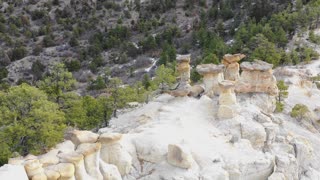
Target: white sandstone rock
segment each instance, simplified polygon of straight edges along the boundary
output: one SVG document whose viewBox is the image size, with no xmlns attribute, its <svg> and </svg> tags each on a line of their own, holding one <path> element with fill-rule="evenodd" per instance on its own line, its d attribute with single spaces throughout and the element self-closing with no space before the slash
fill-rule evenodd
<svg viewBox="0 0 320 180">
<path fill-rule="evenodd" d="M 168 150 L 167 159 L 168 163 L 174 166 L 175 166 L 186 169 L 191 168 L 193 161 L 194 161 L 192 156 L 190 150 L 184 146 L 180 145 L 170 144 L 168 146 Z"/>
<path fill-rule="evenodd" d="M 84 157 L 85 168 L 88 173 L 88 175 L 92 177 L 97 180 L 102 180 L 103 178 L 99 170 L 99 160 L 101 145 L 100 143 L 83 143 L 85 144 L 80 144 L 77 148 L 76 152 L 77 152 L 83 155 Z"/>
<path fill-rule="evenodd" d="M 121 140 L 122 136 L 122 134 L 112 133 L 108 133 L 100 135 L 99 140 L 99 141 L 102 145 L 100 155 L 100 157 L 105 163 L 112 164 L 116 165 L 121 175 L 123 176 L 127 174 L 131 171 L 132 165 L 132 158 L 128 152 L 124 149 L 123 148 L 119 141 Z"/>
<path fill-rule="evenodd" d="M 117 167 L 115 165 L 109 164 L 106 163 L 101 160 L 99 162 L 100 166 L 100 170 L 103 176 L 103 179 L 106 180 L 122 180 L 120 172 L 119 172 Z"/>
</svg>

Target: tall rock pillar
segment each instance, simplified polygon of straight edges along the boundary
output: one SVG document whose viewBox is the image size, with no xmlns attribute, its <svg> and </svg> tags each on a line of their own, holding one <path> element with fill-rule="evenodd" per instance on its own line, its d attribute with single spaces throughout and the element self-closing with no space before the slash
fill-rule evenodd
<svg viewBox="0 0 320 180">
<path fill-rule="evenodd" d="M 189 94 L 191 86 L 190 85 L 190 55 L 178 55 L 177 58 L 177 70 L 179 74 L 179 84 L 177 88 L 175 90 L 171 91 L 171 95 L 178 97 L 179 96 L 186 96 Z"/>
</svg>

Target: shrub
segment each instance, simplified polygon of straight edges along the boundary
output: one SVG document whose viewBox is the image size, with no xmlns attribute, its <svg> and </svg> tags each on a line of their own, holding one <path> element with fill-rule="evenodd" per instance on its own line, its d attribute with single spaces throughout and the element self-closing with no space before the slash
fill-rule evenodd
<svg viewBox="0 0 320 180">
<path fill-rule="evenodd" d="M 65 62 L 66 67 L 68 70 L 68 71 L 72 72 L 80 70 L 81 66 L 81 63 L 77 60 L 73 60 Z"/>
<path fill-rule="evenodd" d="M 27 54 L 27 49 L 23 46 L 19 46 L 21 47 L 14 48 L 11 52 L 11 56 L 10 57 L 12 58 L 9 58 L 13 61 L 18 60 L 24 58 Z"/>
<path fill-rule="evenodd" d="M 295 118 L 299 120 L 301 120 L 306 117 L 307 113 L 310 112 L 310 111 L 306 105 L 302 104 L 296 104 L 292 109 L 291 114 L 290 112 L 291 117 Z"/>
<path fill-rule="evenodd" d="M 8 73 L 7 69 L 5 67 L 1 67 L 0 70 L 0 81 L 5 78 L 7 77 Z"/>
</svg>

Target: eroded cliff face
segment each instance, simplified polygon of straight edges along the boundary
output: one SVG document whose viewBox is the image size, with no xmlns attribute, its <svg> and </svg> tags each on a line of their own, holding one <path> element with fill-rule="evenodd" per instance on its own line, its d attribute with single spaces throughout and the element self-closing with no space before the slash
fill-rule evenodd
<svg viewBox="0 0 320 180">
<path fill-rule="evenodd" d="M 289 96 L 285 101 L 286 108 L 284 113 L 273 113 L 275 106 L 275 97 L 267 92 L 235 93 L 232 89 L 237 86 L 231 81 L 224 81 L 218 82 L 220 95 L 215 95 L 211 98 L 205 95 L 198 99 L 191 97 L 176 97 L 166 94 L 159 96 L 149 103 L 129 112 L 122 114 L 116 119 L 112 119 L 109 128 L 100 129 L 98 134 L 87 131 L 72 131 L 65 135 L 66 140 L 44 155 L 20 157 L 9 160 L 9 165 L 0 168 L 0 179 L 12 179 L 9 175 L 14 169 L 22 178 L 39 179 L 96 179 L 115 180 L 119 179 L 130 180 L 188 179 L 192 180 L 201 179 L 207 180 L 218 179 L 272 180 L 289 179 L 295 180 L 320 179 L 320 138 L 316 118 L 311 115 L 307 122 L 293 120 L 288 114 L 294 104 L 304 102 L 312 112 L 320 105 L 320 92 L 311 82 L 304 78 L 304 68 L 312 68 L 314 74 L 320 72 L 320 68 L 309 65 L 301 68 L 289 67 L 285 70 L 276 68 L 275 73 L 278 79 L 283 79 L 290 85 Z M 233 107 L 236 113 L 229 117 L 219 117 L 219 111 L 222 105 Z"/>
</svg>

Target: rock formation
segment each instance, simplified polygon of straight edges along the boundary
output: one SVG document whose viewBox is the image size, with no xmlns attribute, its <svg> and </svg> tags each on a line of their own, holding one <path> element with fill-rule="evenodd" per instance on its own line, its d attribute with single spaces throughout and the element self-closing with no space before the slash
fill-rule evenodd
<svg viewBox="0 0 320 180">
<path fill-rule="evenodd" d="M 243 54 L 238 54 L 230 55 L 232 54 L 227 54 L 223 56 L 222 64 L 224 64 L 226 68 L 224 71 L 224 79 L 226 80 L 237 81 L 240 77 L 239 72 L 240 68 L 239 68 L 240 66 L 238 62 L 246 56 Z"/>
<path fill-rule="evenodd" d="M 176 90 L 174 90 L 171 92 L 170 93 L 174 96 L 178 97 L 180 96 L 184 96 L 188 95 L 189 92 L 191 87 L 190 84 L 190 55 L 178 55 L 176 61 L 177 59 L 177 70 L 179 74 L 179 84 Z"/>
<path fill-rule="evenodd" d="M 235 117 L 237 113 L 237 109 L 236 104 L 237 106 L 236 96 L 234 92 L 234 89 L 235 85 L 233 81 L 224 80 L 224 81 L 219 82 L 220 90 L 219 103 L 218 116 L 220 119 L 224 119 L 231 118 Z"/>
<path fill-rule="evenodd" d="M 220 91 L 219 82 L 223 80 L 223 71 L 224 65 L 207 64 L 197 65 L 196 70 L 197 70 L 199 74 L 203 75 L 203 82 L 205 86 L 205 94 L 211 97 L 215 95 L 219 95 Z"/>
<path fill-rule="evenodd" d="M 122 134 L 114 133 L 106 133 L 108 134 L 103 134 L 99 137 L 99 141 L 102 145 L 100 156 L 101 159 L 106 163 L 110 164 L 114 164 L 118 169 L 121 175 L 124 175 L 129 173 L 131 169 L 132 163 L 132 158 L 128 152 L 124 149 L 120 143 L 121 137 L 122 139 Z"/>
<path fill-rule="evenodd" d="M 271 95 L 277 95 L 278 93 L 277 82 L 274 76 L 273 77 L 273 73 L 272 69 L 273 65 L 260 60 L 255 60 L 252 62 L 243 62 L 241 65 L 242 72 L 239 80 L 237 81 L 235 90 L 239 93 L 267 93 Z"/>
</svg>

